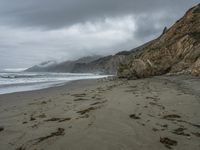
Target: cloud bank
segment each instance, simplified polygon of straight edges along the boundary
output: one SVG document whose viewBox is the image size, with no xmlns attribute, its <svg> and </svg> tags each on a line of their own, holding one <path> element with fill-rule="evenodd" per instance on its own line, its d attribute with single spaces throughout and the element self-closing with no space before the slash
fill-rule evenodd
<svg viewBox="0 0 200 150">
<path fill-rule="evenodd" d="M 150 1 L 140 0 L 103 0 L 99 1 L 95 0 L 41 0 L 0 0 L 0 68 L 19 68 L 28 67 L 42 61 L 55 59 L 61 61 L 61 60 L 74 59 L 84 56 L 97 54 L 100 55 L 104 55 L 113 54 L 119 51 L 131 49 L 145 42 L 154 38 L 160 34 L 165 26 L 169 26 L 174 23 L 177 19 L 183 15 L 186 10 L 198 2 L 197 0 L 170 0 L 154 0 Z"/>
</svg>

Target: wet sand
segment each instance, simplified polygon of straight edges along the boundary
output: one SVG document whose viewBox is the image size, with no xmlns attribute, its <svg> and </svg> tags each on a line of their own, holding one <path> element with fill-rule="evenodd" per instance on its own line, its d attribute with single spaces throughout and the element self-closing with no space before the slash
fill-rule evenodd
<svg viewBox="0 0 200 150">
<path fill-rule="evenodd" d="M 121 80 L 117 79 L 113 80 L 107 79 L 75 81 L 64 86 L 34 91 L 0 95 L 0 149 L 4 150 L 95 150 L 159 150 L 163 149 L 190 150 L 200 150 L 200 79 L 195 77 L 185 76 L 163 76 L 137 80 Z"/>
</svg>

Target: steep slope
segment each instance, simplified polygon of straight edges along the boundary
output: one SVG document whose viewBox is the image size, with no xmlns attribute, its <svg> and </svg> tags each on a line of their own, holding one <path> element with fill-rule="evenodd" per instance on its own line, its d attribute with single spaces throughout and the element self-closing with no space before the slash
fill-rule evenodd
<svg viewBox="0 0 200 150">
<path fill-rule="evenodd" d="M 144 45 L 134 52 L 129 55 L 124 59 L 123 63 L 119 65 L 118 74 L 119 77 L 132 78 L 140 78 L 169 73 L 188 73 L 194 75 L 200 75 L 200 3 L 186 12 L 186 14 L 179 20 L 168 30 L 166 28 L 162 35 L 156 39 Z"/>
</svg>

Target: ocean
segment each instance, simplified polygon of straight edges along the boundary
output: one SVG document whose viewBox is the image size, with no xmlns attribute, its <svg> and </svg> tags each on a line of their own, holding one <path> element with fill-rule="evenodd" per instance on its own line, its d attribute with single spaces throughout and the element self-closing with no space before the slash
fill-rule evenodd
<svg viewBox="0 0 200 150">
<path fill-rule="evenodd" d="M 90 74 L 68 73 L 58 73 L 30 72 L 26 72 L 15 70 L 14 71 L 10 70 L 5 70 L 7 71 L 1 71 L 0 74 L 0 94 L 12 93 L 16 92 L 25 91 L 29 91 L 47 88 L 51 87 L 64 85 L 66 83 L 70 81 L 80 80 L 87 79 L 97 79 L 107 77 L 107 75 Z"/>
</svg>

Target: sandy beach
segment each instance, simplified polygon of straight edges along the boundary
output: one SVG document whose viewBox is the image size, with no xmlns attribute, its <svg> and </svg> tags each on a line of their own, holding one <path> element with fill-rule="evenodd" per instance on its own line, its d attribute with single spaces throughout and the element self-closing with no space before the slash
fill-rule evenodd
<svg viewBox="0 0 200 150">
<path fill-rule="evenodd" d="M 33 91 L 0 95 L 0 149 L 3 150 L 151 150 L 171 149 L 182 150 L 200 150 L 200 79 L 195 77 L 187 76 L 161 76 L 151 78 L 132 80 L 109 79 L 87 80 L 71 82 L 63 86 Z"/>
</svg>

